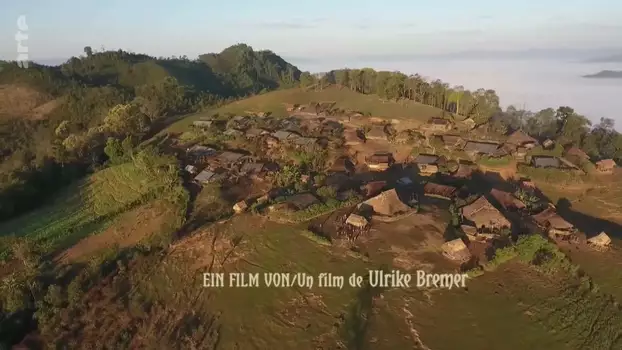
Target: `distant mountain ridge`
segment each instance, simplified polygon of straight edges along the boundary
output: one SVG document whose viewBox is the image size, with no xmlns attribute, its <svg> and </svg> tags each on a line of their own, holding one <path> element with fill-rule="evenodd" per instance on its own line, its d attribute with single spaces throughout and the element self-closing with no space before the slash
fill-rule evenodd
<svg viewBox="0 0 622 350">
<path fill-rule="evenodd" d="M 582 77 L 589 78 L 605 78 L 622 79 L 622 71 L 603 70 L 595 74 L 587 75 L 586 75 Z"/>
</svg>

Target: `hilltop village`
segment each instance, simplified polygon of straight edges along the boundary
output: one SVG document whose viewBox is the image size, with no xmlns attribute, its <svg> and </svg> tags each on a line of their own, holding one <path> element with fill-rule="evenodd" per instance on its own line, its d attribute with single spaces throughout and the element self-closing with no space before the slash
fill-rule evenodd
<svg viewBox="0 0 622 350">
<path fill-rule="evenodd" d="M 236 213 L 250 212 L 284 223 L 302 223 L 335 211 L 339 213 L 330 223 L 312 224 L 310 229 L 327 240 L 352 243 L 368 234 L 375 224 L 401 221 L 431 205 L 442 209 L 448 216 L 448 228 L 439 250 L 448 259 L 472 267 L 485 260 L 485 253 L 489 248 L 522 234 L 542 234 L 559 243 L 589 246 L 598 249 L 606 248 L 611 241 L 606 231 L 589 238 L 563 218 L 529 178 L 517 176 L 517 168 L 521 173 L 582 175 L 590 168 L 595 174 L 612 175 L 618 168 L 613 160 L 602 160 L 593 165 L 583 150 L 571 145 L 557 145 L 552 139 L 538 140 L 519 130 L 497 138 L 477 128 L 473 120 L 439 116 L 415 126 L 401 120 L 387 120 L 353 111 L 335 109 L 331 101 L 305 105 L 285 105 L 289 117 L 277 118 L 264 113 L 249 112 L 245 115 L 203 117 L 193 122 L 183 134 L 167 135 L 166 142 L 182 161 L 185 172 L 197 191 L 206 186 L 220 186 L 236 203 L 232 209 Z M 219 145 L 196 141 L 206 137 Z M 552 151 L 563 147 L 561 156 Z"/>
</svg>

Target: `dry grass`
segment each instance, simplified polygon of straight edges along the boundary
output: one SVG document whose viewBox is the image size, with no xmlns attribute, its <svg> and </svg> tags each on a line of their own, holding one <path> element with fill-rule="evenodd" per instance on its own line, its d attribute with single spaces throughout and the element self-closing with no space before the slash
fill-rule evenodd
<svg viewBox="0 0 622 350">
<path fill-rule="evenodd" d="M 131 247 L 136 245 L 153 235 L 159 233 L 162 228 L 168 220 L 174 219 L 175 212 L 165 203 L 154 201 L 154 202 L 143 205 L 124 213 L 114 220 L 112 224 L 102 232 L 82 239 L 76 244 L 63 252 L 57 258 L 58 262 L 63 263 L 68 263 L 85 262 L 92 256 L 106 249 L 117 248 L 121 249 Z"/>
<path fill-rule="evenodd" d="M 53 100 L 51 96 L 39 92 L 33 89 L 26 87 L 10 85 L 0 85 L 0 118 L 7 117 L 18 117 L 38 119 L 43 118 L 57 106 L 57 102 Z"/>
</svg>

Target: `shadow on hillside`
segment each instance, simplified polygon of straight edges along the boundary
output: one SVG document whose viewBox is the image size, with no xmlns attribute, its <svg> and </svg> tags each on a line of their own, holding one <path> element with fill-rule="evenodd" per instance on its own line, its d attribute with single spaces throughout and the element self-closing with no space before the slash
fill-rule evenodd
<svg viewBox="0 0 622 350">
<path fill-rule="evenodd" d="M 558 213 L 566 220 L 574 225 L 577 229 L 586 234 L 587 238 L 593 237 L 603 231 L 611 237 L 622 239 L 622 225 L 603 219 L 595 217 L 576 211 L 572 209 L 572 203 L 566 198 L 560 198 L 556 205 Z"/>
<path fill-rule="evenodd" d="M 350 308 L 345 318 L 345 336 L 348 349 L 357 350 L 365 349 L 369 341 L 368 336 L 368 330 L 373 314 L 374 299 L 383 293 L 384 288 L 374 287 L 371 286 L 367 276 L 366 275 L 363 287 L 359 290 L 354 303 Z M 387 271 L 387 266 L 383 270 Z"/>
</svg>

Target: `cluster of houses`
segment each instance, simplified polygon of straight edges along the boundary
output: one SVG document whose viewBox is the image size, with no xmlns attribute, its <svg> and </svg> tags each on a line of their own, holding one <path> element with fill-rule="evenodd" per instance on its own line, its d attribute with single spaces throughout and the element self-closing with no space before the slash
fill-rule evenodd
<svg viewBox="0 0 622 350">
<path fill-rule="evenodd" d="M 267 127 L 256 127 L 250 117 L 236 116 L 227 121 L 223 134 L 260 142 L 269 150 L 284 145 L 312 152 L 318 147 L 324 148 L 338 136 L 346 147 L 356 145 L 372 140 L 401 143 L 413 139 L 441 145 L 448 150 L 462 151 L 471 157 L 471 161 L 460 161 L 448 175 L 457 182 L 470 178 L 476 168 L 472 161 L 482 156 L 494 158 L 509 156 L 534 167 L 581 171 L 576 164 L 589 160 L 588 156 L 576 147 L 565 148 L 564 157 L 550 156 L 529 156 L 529 151 L 541 143 L 520 130 L 514 132 L 503 142 L 470 139 L 451 132 L 457 129 L 473 129 L 474 123 L 466 119 L 458 128 L 452 120 L 434 117 L 415 131 L 395 132 L 388 123 L 372 125 L 367 131 L 345 128 L 341 123 L 323 118 L 285 118 Z M 552 204 L 535 213 L 513 193 L 494 189 L 487 193 L 479 196 L 460 208 L 461 228 L 469 242 L 489 242 L 499 238 L 502 233 L 512 229 L 512 222 L 525 222 L 530 229 L 546 232 L 550 237 L 557 239 L 567 239 L 576 235 L 576 228 L 560 216 Z M 208 183 L 222 180 L 234 174 L 245 176 L 261 176 L 279 170 L 278 164 L 235 151 L 218 151 L 203 145 L 196 145 L 186 150 L 189 163 L 186 169 L 198 183 Z M 373 181 L 363 184 L 358 190 L 368 199 L 359 204 L 356 210 L 348 215 L 345 224 L 361 230 L 368 228 L 372 219 L 382 220 L 414 211 L 415 197 L 401 194 L 400 189 L 407 188 L 413 193 L 413 180 L 407 176 L 397 180 L 397 188 L 386 190 L 386 181 Z M 422 153 L 407 162 L 402 168 L 412 165 L 423 176 L 430 176 L 441 172 L 441 168 L 447 164 L 447 160 L 439 155 Z M 449 184 L 427 181 L 421 190 L 425 197 L 454 201 L 458 196 L 464 196 L 464 189 Z M 375 152 L 364 158 L 368 171 L 382 172 L 394 166 L 396 161 L 390 152 Z M 470 258 L 468 247 L 461 238 L 444 243 L 442 249 L 444 255 L 453 260 L 465 261 Z M 277 206 L 293 210 L 302 210 L 318 202 L 318 198 L 309 193 L 300 193 L 289 197 Z M 348 178 L 354 172 L 354 163 L 347 157 L 339 157 L 328 172 Z M 617 166 L 612 159 L 598 161 L 594 166 L 600 173 L 612 173 Z M 592 245 L 605 246 L 611 242 L 605 232 L 587 241 Z M 203 119 L 193 122 L 196 128 L 213 128 L 215 120 Z M 546 140 L 540 145 L 548 150 L 555 146 L 553 140 Z M 239 202 L 234 209 L 238 212 L 247 209 L 247 202 Z M 520 186 L 523 190 L 533 191 L 533 184 L 524 181 Z M 293 105 L 288 110 L 295 113 L 305 111 L 305 107 Z M 259 198 L 258 202 L 269 200 L 267 195 Z"/>
</svg>

